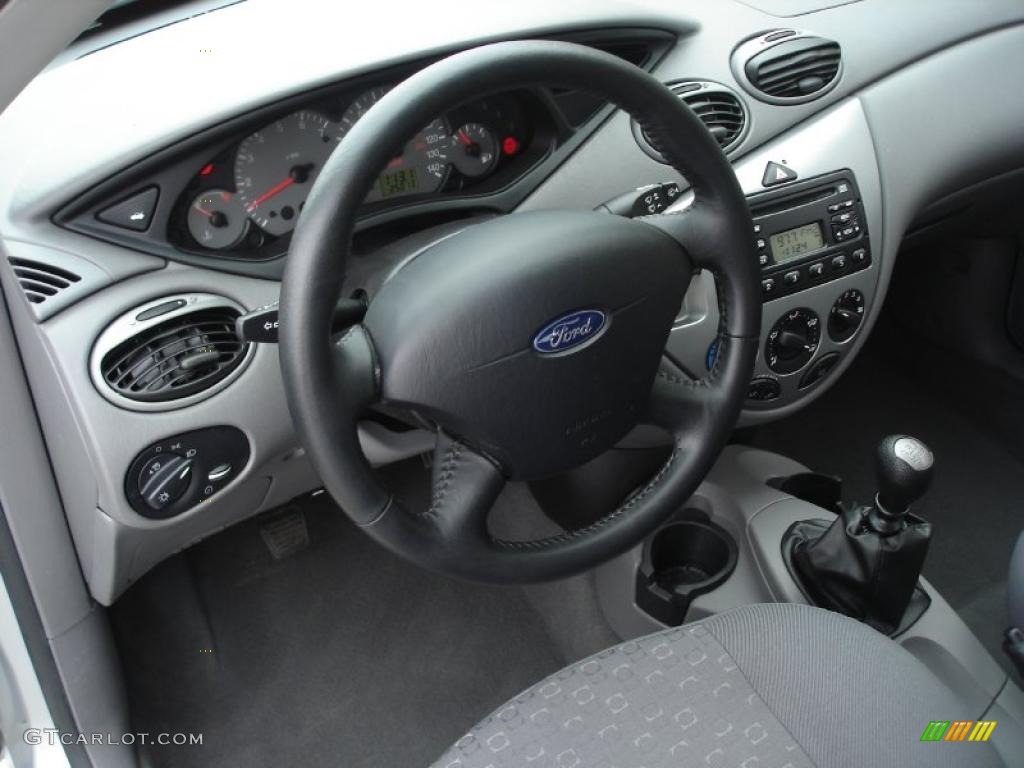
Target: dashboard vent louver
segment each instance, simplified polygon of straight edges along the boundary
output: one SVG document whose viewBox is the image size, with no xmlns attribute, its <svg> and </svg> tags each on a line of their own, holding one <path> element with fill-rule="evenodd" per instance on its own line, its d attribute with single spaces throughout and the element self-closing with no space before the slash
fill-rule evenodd
<svg viewBox="0 0 1024 768">
<path fill-rule="evenodd" d="M 738 95 L 724 85 L 708 81 L 689 81 L 668 84 L 669 88 L 691 109 L 706 126 L 724 152 L 728 152 L 736 146 L 744 136 L 747 125 L 747 114 L 744 104 Z M 643 151 L 654 159 L 664 163 L 664 159 L 654 148 L 649 138 L 635 120 L 632 123 L 634 136 Z"/>
<path fill-rule="evenodd" d="M 746 116 L 741 102 L 736 96 L 724 90 L 702 90 L 681 94 L 682 99 L 704 123 L 723 150 L 731 147 L 742 134 L 746 123 Z"/>
<path fill-rule="evenodd" d="M 813 36 L 797 36 L 788 38 L 751 56 L 743 63 L 742 70 L 745 79 L 756 92 L 777 103 L 802 103 L 819 97 L 835 85 L 840 74 L 842 59 L 840 45 L 833 41 Z"/>
<path fill-rule="evenodd" d="M 248 347 L 235 333 L 235 320 L 240 313 L 230 308 L 211 308 L 176 316 L 146 329 L 117 345 L 105 354 L 100 363 L 100 373 L 105 383 L 115 392 L 123 397 L 140 402 L 164 402 L 191 396 L 208 389 L 224 379 L 243 362 Z"/>
<path fill-rule="evenodd" d="M 53 265 L 33 260 L 9 256 L 8 260 L 11 265 L 23 292 L 28 301 L 34 304 L 40 304 L 82 279 L 79 275 Z"/>
</svg>

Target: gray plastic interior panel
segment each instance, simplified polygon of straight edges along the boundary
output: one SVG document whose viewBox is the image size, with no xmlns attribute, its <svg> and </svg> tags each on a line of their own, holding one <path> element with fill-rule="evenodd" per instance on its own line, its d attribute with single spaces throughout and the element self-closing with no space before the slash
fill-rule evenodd
<svg viewBox="0 0 1024 768">
<path fill-rule="evenodd" d="M 8 324 L 8 305 L 4 296 L 12 294 L 11 275 L 7 270 L 0 270 L 4 282 L 0 297 L 0 370 L 0 422 L 3 426 L 3 438 L 0 442 L 0 503 L 5 511 L 15 544 L 22 555 L 29 584 L 35 598 L 44 628 L 49 638 L 61 634 L 83 619 L 91 608 L 66 520 L 61 511 L 62 501 L 50 470 L 50 456 L 41 434 L 34 403 L 19 361 L 19 352 Z M 15 317 L 27 315 L 27 310 L 20 298 L 17 305 L 23 311 L 10 313 Z"/>
<path fill-rule="evenodd" d="M 27 304 L 18 297 L 19 290 L 10 272 L 2 269 L 3 289 L 0 293 L 0 383 L 0 422 L 5 430 L 0 445 L 0 500 L 48 641 L 78 729 L 83 732 L 128 732 L 127 713 L 115 648 L 109 640 L 106 614 L 91 601 L 62 508 L 62 500 L 51 473 L 51 456 L 43 442 L 35 404 L 28 387 L 8 320 L 9 316 L 27 326 L 33 322 Z M 134 766 L 132 751 L 125 747 L 89 747 L 85 749 L 105 766 Z M 4 296 L 15 294 L 15 305 L 8 305 Z M 33 724 L 40 723 L 37 700 Z M 0 257 L 6 257 L 0 242 Z"/>
<path fill-rule="evenodd" d="M 796 17 L 840 6 L 864 1 L 862 0 L 735 0 L 745 5 L 779 17 Z"/>
<path fill-rule="evenodd" d="M 994 704 L 980 719 L 991 720 L 1002 723 L 1024 723 L 1024 691 L 1011 681 L 1006 685 Z M 1024 751 L 1024 728 L 1010 728 L 1000 732 L 998 728 L 992 734 L 990 741 L 1008 766 L 1019 763 Z"/>
<path fill-rule="evenodd" d="M 884 252 L 894 252 L 917 213 L 932 203 L 960 189 L 1024 167 L 1024 141 L 1020 126 L 1024 124 L 1024 99 L 1020 98 L 1019 76 L 1024 69 L 1024 26 L 1017 25 L 974 39 L 968 44 L 954 47 L 916 63 L 866 89 L 862 95 L 865 113 L 879 150 L 878 164 L 885 196 Z"/>
<path fill-rule="evenodd" d="M 209 272 L 179 265 L 169 265 L 166 269 L 135 275 L 79 302 L 41 324 L 36 324 L 25 303 L 11 308 L 22 318 L 28 371 L 36 397 L 49 404 L 38 413 L 48 436 L 67 517 L 90 591 L 98 601 L 107 605 L 135 580 L 163 558 L 228 525 L 319 486 L 319 481 L 299 447 L 284 397 L 275 345 L 255 345 L 247 367 L 230 385 L 189 406 L 172 411 L 146 412 L 117 406 L 100 391 L 90 376 L 90 360 L 95 342 L 116 318 L 167 296 L 207 294 L 211 288 L 240 307 L 250 309 L 267 304 L 278 297 L 279 283 Z M 124 475 L 133 458 L 147 445 L 174 434 L 217 424 L 235 425 L 246 434 L 253 451 L 249 463 L 232 482 L 210 500 L 171 520 L 149 520 L 132 511 L 123 492 Z M 394 437 L 380 425 L 368 425 L 364 448 L 371 463 L 384 463 L 420 453 L 433 447 L 423 433 L 407 433 Z"/>
<path fill-rule="evenodd" d="M 795 521 L 831 518 L 828 512 L 767 485 L 769 479 L 806 471 L 806 467 L 780 455 L 741 446 L 728 446 L 687 506 L 699 509 L 732 534 L 740 552 L 736 570 L 722 586 L 695 599 L 687 616 L 687 622 L 740 605 L 762 602 L 808 602 L 785 566 L 781 548 L 784 531 Z M 1015 686 L 955 611 L 925 579 L 921 581 L 933 602 L 925 614 L 896 640 L 928 666 L 968 704 L 975 717 L 979 719 L 1007 687 Z M 639 547 L 597 569 L 597 582 L 602 609 L 615 630 L 627 639 L 665 628 L 636 605 L 634 598 L 635 575 L 643 550 Z M 1008 730 L 1024 728 L 1024 719 L 1006 723 Z"/>
</svg>

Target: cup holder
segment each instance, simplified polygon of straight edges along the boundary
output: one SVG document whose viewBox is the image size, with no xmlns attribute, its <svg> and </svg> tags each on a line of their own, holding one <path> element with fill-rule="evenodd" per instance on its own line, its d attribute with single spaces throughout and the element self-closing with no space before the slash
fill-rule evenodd
<svg viewBox="0 0 1024 768">
<path fill-rule="evenodd" d="M 637 573 L 636 601 L 639 607 L 666 625 L 675 626 L 682 624 L 693 598 L 717 588 L 730 576 L 736 566 L 737 552 L 736 543 L 728 532 L 707 520 L 703 513 L 687 510 L 661 527 L 645 542 L 642 561 Z"/>
</svg>

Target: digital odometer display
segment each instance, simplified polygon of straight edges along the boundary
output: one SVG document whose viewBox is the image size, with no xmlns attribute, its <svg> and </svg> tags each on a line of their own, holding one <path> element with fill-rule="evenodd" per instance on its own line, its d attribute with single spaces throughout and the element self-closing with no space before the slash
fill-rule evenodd
<svg viewBox="0 0 1024 768">
<path fill-rule="evenodd" d="M 776 263 L 784 263 L 801 257 L 806 254 L 819 250 L 825 245 L 820 223 L 814 222 L 777 233 L 770 236 L 771 249 Z"/>
<path fill-rule="evenodd" d="M 418 185 L 416 168 L 405 168 L 400 170 L 383 172 L 378 179 L 377 186 L 381 200 L 397 195 L 410 194 L 416 191 Z"/>
</svg>

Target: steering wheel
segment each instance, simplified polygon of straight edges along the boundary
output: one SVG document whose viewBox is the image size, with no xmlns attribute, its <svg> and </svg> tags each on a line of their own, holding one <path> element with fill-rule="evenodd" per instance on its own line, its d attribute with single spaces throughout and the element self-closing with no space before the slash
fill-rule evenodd
<svg viewBox="0 0 1024 768">
<path fill-rule="evenodd" d="M 370 536 L 408 561 L 468 579 L 504 583 L 550 580 L 581 572 L 633 547 L 689 498 L 710 469 L 739 417 L 758 346 L 761 309 L 759 272 L 752 244 L 750 214 L 732 168 L 699 119 L 667 88 L 641 69 L 603 52 L 564 42 L 524 41 L 487 45 L 438 61 L 394 88 L 354 126 L 328 160 L 311 190 L 292 240 L 281 292 L 279 352 L 288 405 L 305 450 L 335 502 Z M 636 118 L 659 151 L 691 184 L 695 200 L 684 212 L 629 219 L 592 211 L 543 211 L 509 214 L 470 226 L 411 256 L 374 295 L 362 322 L 333 337 L 330 323 L 343 284 L 357 212 L 383 167 L 422 126 L 453 108 L 481 95 L 534 86 L 552 86 L 596 92 Z M 529 543 L 497 540 L 488 531 L 487 514 L 506 481 L 544 478 L 592 461 L 640 423 L 657 425 L 672 434 L 672 450 L 662 469 L 606 517 L 580 530 Z M 373 403 L 410 411 L 437 429 L 430 507 L 408 510 L 373 474 L 356 436 L 358 419 Z M 665 343 L 695 268 L 709 269 L 716 279 L 720 308 L 716 361 L 708 375 L 698 382 L 660 370 Z"/>
</svg>

